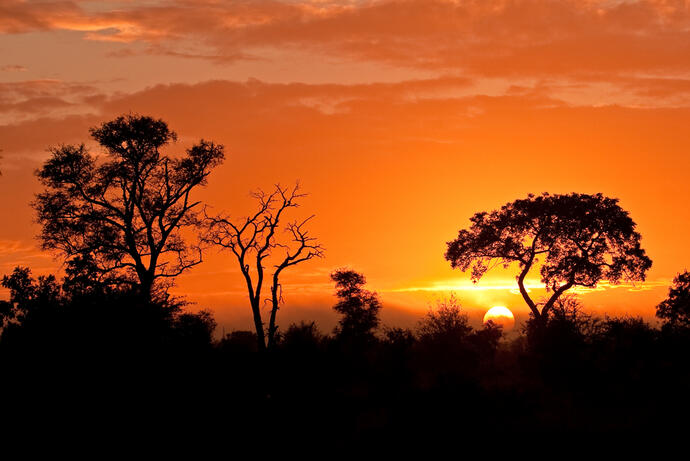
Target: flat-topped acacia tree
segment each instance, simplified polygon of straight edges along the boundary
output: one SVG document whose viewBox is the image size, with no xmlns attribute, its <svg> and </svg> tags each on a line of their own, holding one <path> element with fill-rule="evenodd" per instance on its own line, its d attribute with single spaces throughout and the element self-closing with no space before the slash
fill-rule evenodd
<svg viewBox="0 0 690 461">
<path fill-rule="evenodd" d="M 188 149 L 184 155 L 172 157 L 159 151 L 177 137 L 164 121 L 145 116 L 125 115 L 90 130 L 92 136 L 103 148 L 104 156 L 96 157 L 83 145 L 63 145 L 50 149 L 51 156 L 36 173 L 44 188 L 32 204 L 42 227 L 40 237 L 43 249 L 60 250 L 69 261 L 81 260 L 89 262 L 94 278 L 105 275 L 111 280 L 133 285 L 146 300 L 150 300 L 157 281 L 172 278 L 202 261 L 198 246 L 188 244 L 182 236 L 183 229 L 196 225 L 200 202 L 193 199 L 192 192 L 198 187 L 204 185 L 211 170 L 224 160 L 223 146 L 202 140 Z"/>
<path fill-rule="evenodd" d="M 621 281 L 643 281 L 652 262 L 640 245 L 641 237 L 628 213 L 618 205 L 618 200 L 601 195 L 574 194 L 544 194 L 537 196 L 530 194 L 527 198 L 508 203 L 498 210 L 476 213 L 471 219 L 471 227 L 460 231 L 456 239 L 448 243 L 445 257 L 453 268 L 459 268 L 463 271 L 470 269 L 473 282 L 477 282 L 488 270 L 498 265 L 506 268 L 516 262 L 519 268 L 517 283 L 521 294 L 536 319 L 544 319 L 562 294 L 574 286 L 594 288 L 603 279 L 615 284 Z M 537 267 L 547 292 L 547 300 L 538 303 L 530 297 L 525 285 L 525 280 L 531 270 Z"/>
</svg>

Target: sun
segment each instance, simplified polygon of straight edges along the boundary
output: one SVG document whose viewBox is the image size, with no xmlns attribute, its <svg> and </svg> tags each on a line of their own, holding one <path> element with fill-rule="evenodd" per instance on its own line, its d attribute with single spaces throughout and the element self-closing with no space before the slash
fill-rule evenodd
<svg viewBox="0 0 690 461">
<path fill-rule="evenodd" d="M 515 319 L 513 314 L 507 307 L 503 306 L 494 306 L 487 311 L 483 318 L 483 322 L 486 323 L 490 320 L 496 324 L 502 326 L 504 331 L 510 331 L 514 327 L 515 323 Z"/>
</svg>

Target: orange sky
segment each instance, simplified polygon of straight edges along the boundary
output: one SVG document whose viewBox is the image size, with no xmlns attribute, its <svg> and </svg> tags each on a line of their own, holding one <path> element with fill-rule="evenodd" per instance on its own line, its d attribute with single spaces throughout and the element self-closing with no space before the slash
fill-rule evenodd
<svg viewBox="0 0 690 461">
<path fill-rule="evenodd" d="M 515 269 L 490 273 L 473 289 L 468 275 L 452 270 L 443 257 L 445 246 L 475 211 L 490 210 L 531 193 L 601 192 L 618 199 L 635 221 L 653 265 L 645 285 L 608 287 L 581 295 L 586 305 L 599 312 L 651 315 L 675 274 L 689 266 L 690 135 L 690 8 L 685 1 L 522 0 L 432 1 L 214 1 L 210 0 L 130 1 L 1 1 L 0 6 L 0 190 L 0 272 L 7 273 L 17 264 L 28 265 L 38 273 L 57 270 L 59 263 L 36 249 L 36 227 L 28 204 L 39 188 L 32 172 L 46 158 L 49 145 L 87 141 L 89 127 L 131 111 L 163 118 L 181 135 L 176 151 L 203 137 L 226 145 L 227 159 L 198 196 L 214 207 L 240 217 L 251 210 L 250 190 L 299 181 L 310 195 L 292 217 L 316 215 L 310 229 L 326 248 L 326 259 L 308 262 L 285 277 L 286 306 L 280 313 L 284 322 L 315 317 L 328 329 L 333 323 L 330 271 L 345 264 L 363 272 L 384 301 L 384 321 L 409 324 L 452 288 L 471 314 L 479 317 L 491 305 L 504 304 L 525 318 L 527 308 L 513 288 Z M 249 309 L 234 261 L 226 254 L 208 253 L 205 263 L 179 278 L 177 289 L 200 307 L 212 307 L 225 328 L 249 326 Z"/>
</svg>

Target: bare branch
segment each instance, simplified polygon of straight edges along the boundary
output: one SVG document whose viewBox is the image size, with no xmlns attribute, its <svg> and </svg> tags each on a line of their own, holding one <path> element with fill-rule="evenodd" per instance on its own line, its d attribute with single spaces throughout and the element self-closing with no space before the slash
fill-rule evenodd
<svg viewBox="0 0 690 461">
<path fill-rule="evenodd" d="M 276 333 L 276 314 L 283 301 L 283 289 L 279 279 L 281 273 L 286 268 L 324 255 L 324 249 L 305 229 L 306 225 L 313 217 L 289 223 L 283 229 L 291 238 L 283 243 L 277 239 L 286 212 L 299 206 L 299 200 L 307 195 L 301 192 L 299 182 L 293 188 L 286 188 L 277 183 L 271 194 L 259 189 L 250 194 L 258 203 L 257 212 L 240 220 L 232 220 L 226 215 L 209 216 L 205 209 L 203 210 L 205 231 L 203 238 L 204 242 L 231 251 L 238 263 L 246 283 L 260 349 L 273 347 Z M 273 265 L 273 272 L 271 276 L 271 297 L 265 300 L 271 302 L 271 310 L 268 331 L 264 331 L 264 324 L 261 313 L 261 295 L 265 279 L 265 262 L 276 257 L 275 251 L 278 247 L 284 250 L 284 256 Z"/>
</svg>

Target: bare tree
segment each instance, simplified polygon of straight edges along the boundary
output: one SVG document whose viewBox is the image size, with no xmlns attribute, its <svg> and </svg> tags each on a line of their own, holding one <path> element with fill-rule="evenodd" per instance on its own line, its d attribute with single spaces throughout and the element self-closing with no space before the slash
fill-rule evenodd
<svg viewBox="0 0 690 461">
<path fill-rule="evenodd" d="M 261 190 L 252 194 L 259 206 L 255 213 L 239 220 L 233 221 L 227 216 L 206 217 L 206 233 L 203 238 L 206 242 L 231 251 L 237 260 L 246 284 L 260 351 L 271 350 L 275 344 L 277 334 L 276 315 L 283 301 L 280 276 L 285 269 L 317 257 L 323 257 L 324 249 L 308 232 L 305 227 L 314 215 L 303 220 L 289 223 L 282 230 L 289 235 L 288 242 L 282 243 L 277 240 L 286 211 L 299 206 L 298 201 L 307 195 L 301 192 L 298 183 L 291 190 L 277 184 L 273 192 L 267 193 Z M 273 272 L 271 276 L 270 298 L 265 301 L 270 301 L 269 329 L 265 330 L 261 310 L 263 285 L 267 278 L 266 269 L 269 260 L 273 261 Z M 278 249 L 282 250 L 281 256 L 277 256 Z"/>
</svg>

